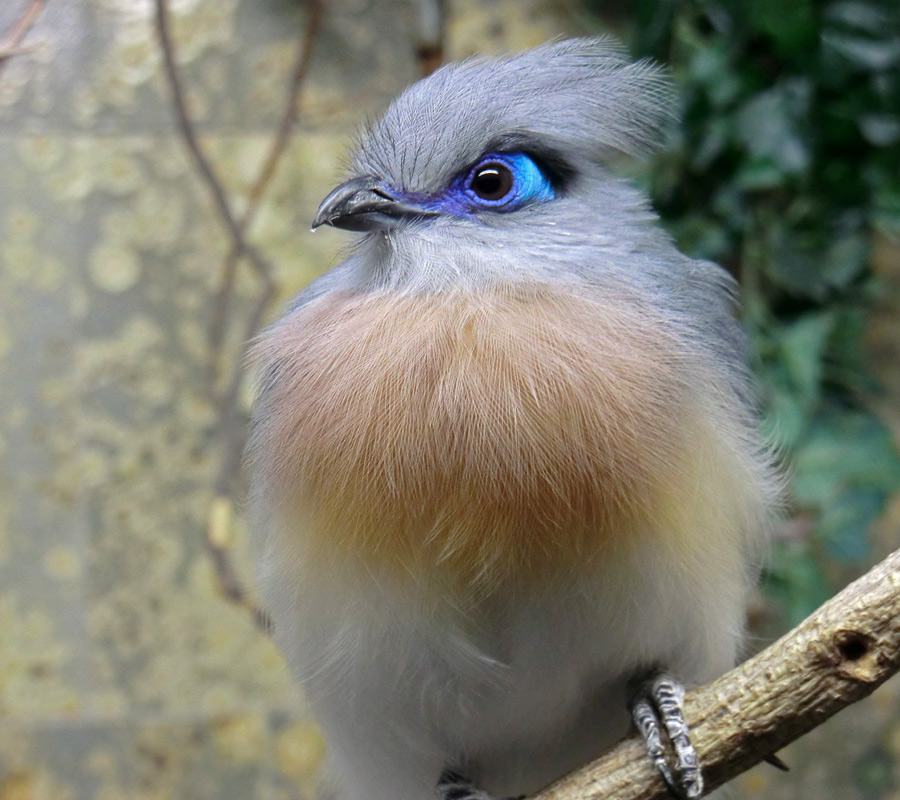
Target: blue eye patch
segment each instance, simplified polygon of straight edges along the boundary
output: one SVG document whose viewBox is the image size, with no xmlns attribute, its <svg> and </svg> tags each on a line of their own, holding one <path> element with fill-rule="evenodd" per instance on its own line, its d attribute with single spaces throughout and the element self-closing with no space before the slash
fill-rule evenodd
<svg viewBox="0 0 900 800">
<path fill-rule="evenodd" d="M 555 191 L 548 177 L 533 159 L 524 153 L 492 153 L 484 155 L 470 170 L 455 179 L 445 192 L 434 200 L 437 208 L 466 215 L 482 210 L 491 210 L 499 212 L 512 212 L 532 203 L 552 200 L 555 196 Z"/>
</svg>

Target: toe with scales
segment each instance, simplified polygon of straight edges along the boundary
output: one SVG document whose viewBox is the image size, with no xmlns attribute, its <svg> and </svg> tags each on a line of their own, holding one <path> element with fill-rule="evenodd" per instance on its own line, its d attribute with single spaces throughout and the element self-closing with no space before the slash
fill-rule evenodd
<svg viewBox="0 0 900 800">
<path fill-rule="evenodd" d="M 689 730 L 684 718 L 684 687 L 672 675 L 661 670 L 655 669 L 634 684 L 630 701 L 630 708 L 633 720 L 645 744 L 647 752 L 672 794 L 682 800 L 693 800 L 703 795 L 703 780 L 696 751 L 691 742 Z M 663 739 L 663 731 L 668 742 L 668 749 Z"/>
<path fill-rule="evenodd" d="M 476 787 L 471 779 L 452 767 L 446 767 L 442 772 L 436 784 L 435 792 L 438 800 L 499 800 L 489 793 Z M 507 798 L 504 800 L 523 800 L 524 796 L 513 798 Z"/>
</svg>

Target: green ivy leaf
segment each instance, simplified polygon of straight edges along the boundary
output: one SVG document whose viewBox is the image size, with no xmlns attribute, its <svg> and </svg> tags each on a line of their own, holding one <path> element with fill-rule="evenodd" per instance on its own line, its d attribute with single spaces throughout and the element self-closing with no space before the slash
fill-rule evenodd
<svg viewBox="0 0 900 800">
<path fill-rule="evenodd" d="M 786 85 L 780 86 L 761 93 L 746 103 L 739 113 L 738 128 L 740 140 L 750 155 L 759 160 L 766 160 L 786 174 L 798 174 L 808 169 L 811 159 L 809 149 L 801 132 L 801 121 L 808 111 L 808 87 L 802 82 L 796 81 Z"/>
<path fill-rule="evenodd" d="M 864 561 L 869 555 L 868 531 L 890 495 L 900 490 L 900 457 L 885 427 L 858 400 L 874 390 L 862 349 L 868 315 L 877 296 L 868 263 L 873 228 L 900 234 L 900 3 L 896 0 L 760 0 L 751 4 L 730 0 L 704 0 L 698 3 L 640 0 L 642 26 L 658 55 L 668 59 L 682 84 L 685 111 L 676 153 L 665 158 L 663 174 L 653 183 L 661 214 L 686 252 L 717 260 L 743 277 L 744 316 L 762 385 L 763 427 L 784 444 L 793 467 L 793 495 L 798 516 L 791 539 L 778 542 L 767 573 L 766 588 L 797 622 L 832 591 L 827 579 L 834 561 Z"/>
<path fill-rule="evenodd" d="M 774 49 L 782 55 L 807 54 L 816 42 L 815 8 L 810 0 L 793 0 L 789 3 L 779 0 L 754 0 L 749 18 L 754 27 L 765 34 L 771 41 Z"/>
<path fill-rule="evenodd" d="M 819 415 L 807 439 L 796 451 L 793 464 L 795 472 L 794 497 L 799 506 L 815 506 L 828 507 L 840 491 L 878 491 L 884 497 L 900 485 L 900 459 L 887 430 L 878 420 L 867 413 L 839 408 Z"/>
<path fill-rule="evenodd" d="M 856 0 L 852 0 L 848 2 L 839 2 L 829 3 L 825 9 L 824 18 L 829 22 L 834 23 L 878 36 L 891 29 L 891 17 L 885 10 L 884 3 L 870 2 L 860 2 Z"/>
<path fill-rule="evenodd" d="M 786 612 L 786 622 L 789 627 L 797 625 L 824 602 L 828 599 L 827 582 L 820 565 L 802 542 L 776 542 L 767 561 L 764 579 L 767 592 Z"/>
<path fill-rule="evenodd" d="M 882 39 L 882 40 L 838 32 L 825 32 L 822 36 L 823 44 L 842 56 L 851 64 L 858 68 L 869 71 L 882 71 L 900 63 L 900 40 Z"/>
<path fill-rule="evenodd" d="M 820 394 L 823 366 L 822 361 L 829 337 L 835 326 L 835 312 L 830 310 L 801 317 L 798 321 L 786 327 L 779 338 L 780 354 L 786 369 L 786 377 L 802 403 L 809 411 Z"/>
<path fill-rule="evenodd" d="M 865 113 L 860 116 L 858 123 L 863 137 L 871 144 L 877 147 L 885 147 L 900 142 L 900 119 L 897 115 L 882 113 Z"/>
</svg>

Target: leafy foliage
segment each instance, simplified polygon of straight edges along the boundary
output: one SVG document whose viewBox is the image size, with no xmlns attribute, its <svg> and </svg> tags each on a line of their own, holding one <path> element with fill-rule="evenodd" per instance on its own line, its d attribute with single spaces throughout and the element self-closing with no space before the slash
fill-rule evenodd
<svg viewBox="0 0 900 800">
<path fill-rule="evenodd" d="M 782 602 L 791 621 L 802 617 L 834 589 L 825 578 L 832 560 L 858 566 L 869 558 L 868 530 L 890 494 L 900 487 L 900 460 L 888 432 L 863 402 L 878 390 L 862 355 L 867 316 L 879 289 L 868 264 L 873 232 L 900 235 L 900 4 L 895 0 L 836 0 L 832 2 L 764 0 L 746 3 L 735 0 L 638 0 L 635 20 L 636 52 L 669 63 L 682 90 L 683 121 L 668 152 L 655 163 L 648 179 L 655 205 L 685 252 L 721 263 L 736 274 L 743 284 L 744 316 L 762 383 L 765 424 L 782 447 L 793 472 L 792 501 L 796 535 L 780 537 L 768 574 L 770 594 Z"/>
</svg>

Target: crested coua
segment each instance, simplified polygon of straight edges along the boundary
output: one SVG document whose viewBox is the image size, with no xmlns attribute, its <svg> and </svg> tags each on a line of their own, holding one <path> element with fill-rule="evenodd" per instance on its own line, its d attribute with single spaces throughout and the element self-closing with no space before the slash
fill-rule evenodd
<svg viewBox="0 0 900 800">
<path fill-rule="evenodd" d="M 335 778 L 348 800 L 427 800 L 437 792 L 448 799 L 529 794 L 617 742 L 635 722 L 673 793 L 699 797 L 703 780 L 681 716 L 682 687 L 706 683 L 734 665 L 744 630 L 745 609 L 779 487 L 770 454 L 757 432 L 732 279 L 719 266 L 682 255 L 659 226 L 643 195 L 604 166 L 616 154 L 640 154 L 653 146 L 673 104 L 662 72 L 646 62 L 630 63 L 617 47 L 599 38 L 548 43 L 523 54 L 446 66 L 405 91 L 359 140 L 349 177 L 324 200 L 313 223 L 357 231 L 351 256 L 304 290 L 256 345 L 261 377 L 248 454 L 252 475 L 251 511 L 263 599 L 274 624 L 274 635 L 324 731 Z"/>
</svg>

